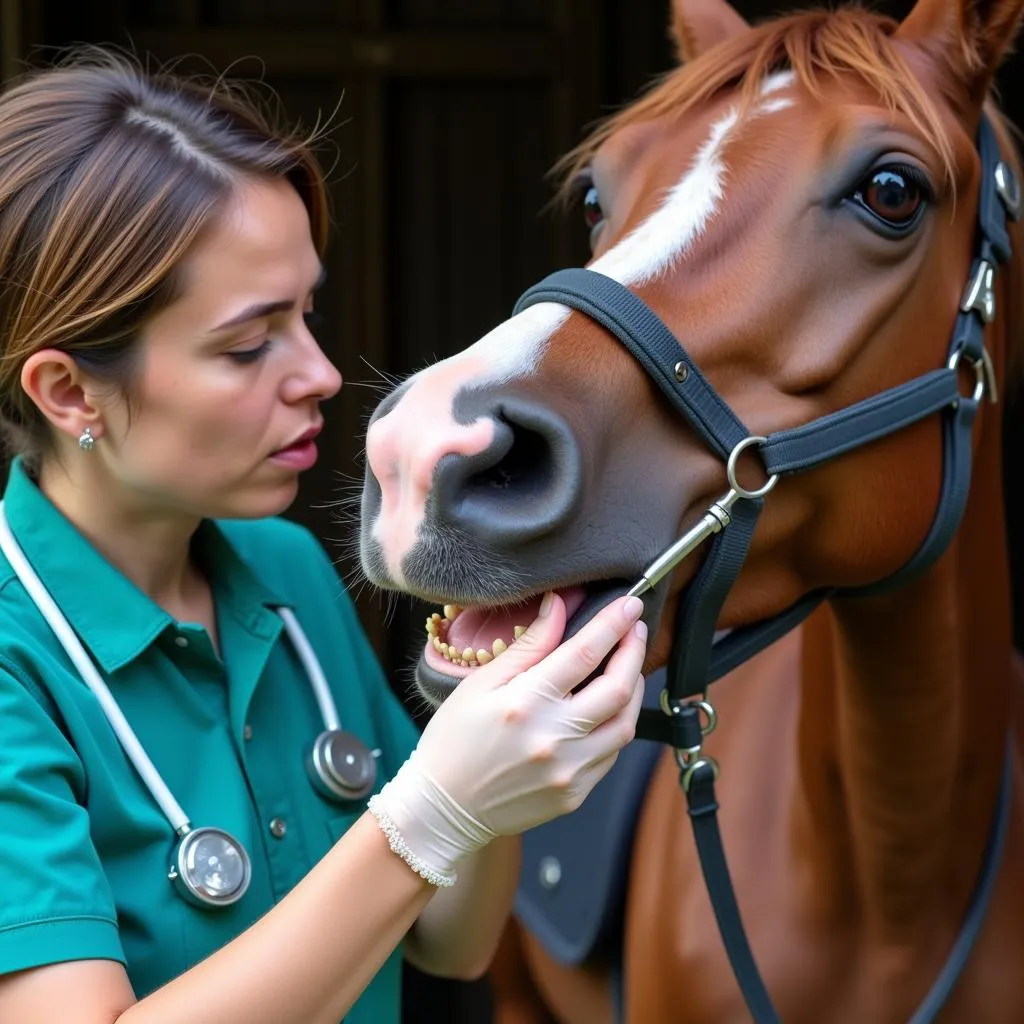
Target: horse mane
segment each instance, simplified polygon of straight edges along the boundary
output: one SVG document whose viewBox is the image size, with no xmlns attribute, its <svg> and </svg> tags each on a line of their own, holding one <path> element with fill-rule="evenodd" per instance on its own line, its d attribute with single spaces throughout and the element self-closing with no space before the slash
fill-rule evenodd
<svg viewBox="0 0 1024 1024">
<path fill-rule="evenodd" d="M 561 180 L 561 198 L 569 198 L 581 171 L 590 163 L 599 147 L 612 135 L 625 127 L 663 117 L 677 118 L 726 89 L 739 88 L 740 114 L 758 102 L 764 80 L 774 72 L 789 71 L 814 98 L 822 97 L 822 81 L 854 75 L 872 87 L 889 109 L 902 114 L 934 149 L 941 160 L 948 186 L 955 185 L 953 146 L 936 103 L 910 69 L 892 38 L 899 24 L 895 19 L 853 5 L 831 10 L 810 10 L 775 18 L 742 33 L 655 80 L 651 88 L 635 102 L 600 123 L 586 139 L 557 163 L 554 172 Z M 1022 303 L 1010 301 L 1008 352 L 1014 372 L 1024 370 L 1024 321 Z M 1020 179 L 1020 161 L 1009 124 L 991 100 L 985 105 L 1002 145 L 1004 156 L 1012 164 Z M 1004 271 L 1011 283 L 1003 294 L 1020 295 L 1024 290 L 1024 260 L 1020 250 L 1024 237 L 1016 233 L 1014 260 Z"/>
</svg>

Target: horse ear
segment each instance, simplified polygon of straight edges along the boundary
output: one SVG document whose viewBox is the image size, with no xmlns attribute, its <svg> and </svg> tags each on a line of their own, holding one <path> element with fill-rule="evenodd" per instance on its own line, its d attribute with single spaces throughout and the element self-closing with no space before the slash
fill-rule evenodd
<svg viewBox="0 0 1024 1024">
<path fill-rule="evenodd" d="M 897 36 L 919 45 L 962 83 L 971 102 L 978 106 L 983 102 L 995 72 L 1010 48 L 1020 24 L 1024 0 L 917 0 L 916 4 L 899 28 Z"/>
<path fill-rule="evenodd" d="M 692 60 L 716 45 L 747 30 L 749 26 L 740 14 L 725 0 L 672 0 L 671 34 L 676 43 L 679 58 L 683 61 Z"/>
</svg>

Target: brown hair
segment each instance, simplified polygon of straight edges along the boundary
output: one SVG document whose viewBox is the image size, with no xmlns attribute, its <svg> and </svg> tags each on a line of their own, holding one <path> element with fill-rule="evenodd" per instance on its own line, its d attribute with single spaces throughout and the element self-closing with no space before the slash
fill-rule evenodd
<svg viewBox="0 0 1024 1024">
<path fill-rule="evenodd" d="M 127 57 L 94 47 L 70 55 L 57 66 L 28 73 L 0 95 L 0 428 L 13 449 L 34 460 L 46 447 L 50 436 L 45 419 L 20 386 L 20 372 L 28 356 L 47 347 L 65 351 L 92 376 L 127 390 L 141 325 L 176 296 L 175 268 L 241 178 L 283 177 L 294 185 L 308 209 L 315 243 L 322 254 L 328 226 L 326 188 L 308 138 L 277 127 L 258 103 L 237 85 L 147 72 Z"/>
</svg>

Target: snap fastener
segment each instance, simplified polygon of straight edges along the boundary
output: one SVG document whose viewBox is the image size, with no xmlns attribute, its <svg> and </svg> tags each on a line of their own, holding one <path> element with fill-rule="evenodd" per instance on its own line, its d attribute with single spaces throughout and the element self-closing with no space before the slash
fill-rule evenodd
<svg viewBox="0 0 1024 1024">
<path fill-rule="evenodd" d="M 243 727 L 243 739 L 247 741 L 251 740 L 253 735 L 253 731 L 252 727 L 249 723 L 245 723 Z"/>
<path fill-rule="evenodd" d="M 271 835 L 275 838 L 280 839 L 284 837 L 287 831 L 287 825 L 283 818 L 276 817 L 269 823 L 269 828 Z"/>
<path fill-rule="evenodd" d="M 176 636 L 174 642 L 179 648 L 184 648 L 188 647 L 189 643 L 188 639 L 183 636 Z"/>
</svg>

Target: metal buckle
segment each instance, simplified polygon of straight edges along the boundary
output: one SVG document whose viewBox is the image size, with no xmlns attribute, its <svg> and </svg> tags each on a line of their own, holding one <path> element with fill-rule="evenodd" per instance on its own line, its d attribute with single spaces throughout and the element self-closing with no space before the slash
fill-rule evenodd
<svg viewBox="0 0 1024 1024">
<path fill-rule="evenodd" d="M 719 778 L 719 767 L 714 758 L 702 754 L 703 739 L 713 732 L 717 725 L 717 712 L 707 699 L 671 703 L 667 689 L 662 689 L 659 699 L 661 710 L 670 717 L 678 714 L 683 706 L 695 707 L 706 716 L 706 724 L 701 726 L 701 742 L 690 748 L 674 748 L 673 753 L 680 772 L 680 783 L 684 792 L 688 792 L 693 773 L 699 766 L 708 765 L 712 767 L 715 779 Z"/>
<path fill-rule="evenodd" d="M 707 724 L 701 728 L 701 736 L 705 737 L 715 730 L 717 723 L 717 713 L 712 705 L 705 698 L 692 703 L 703 712 L 707 720 Z M 659 705 L 664 714 L 671 717 L 679 713 L 682 704 L 671 704 L 667 688 L 662 690 L 659 696 Z"/>
<path fill-rule="evenodd" d="M 701 757 L 688 764 L 680 764 L 681 771 L 680 784 L 684 793 L 688 793 L 689 791 L 693 776 L 697 769 L 701 767 L 708 766 L 712 768 L 714 780 L 718 779 L 720 772 L 719 766 L 716 760 L 711 757 Z"/>
<path fill-rule="evenodd" d="M 1017 221 L 1021 218 L 1022 209 L 1020 183 L 1008 165 L 1001 160 L 995 167 L 994 174 L 996 191 L 1003 203 L 1010 220 Z"/>
<path fill-rule="evenodd" d="M 975 359 L 966 353 L 964 349 L 959 349 L 952 354 L 948 363 L 948 368 L 954 371 L 958 370 L 961 359 L 965 359 L 972 368 L 975 375 L 975 384 L 971 399 L 975 404 L 980 403 L 987 391 L 990 404 L 994 405 L 998 403 L 997 386 L 994 367 L 986 348 L 982 347 L 980 359 Z"/>
<path fill-rule="evenodd" d="M 994 267 L 987 260 L 979 260 L 963 294 L 960 307 L 961 311 L 966 312 L 974 311 L 978 313 L 985 324 L 991 324 L 995 318 L 996 308 L 995 296 L 993 288 L 994 276 Z"/>
</svg>

